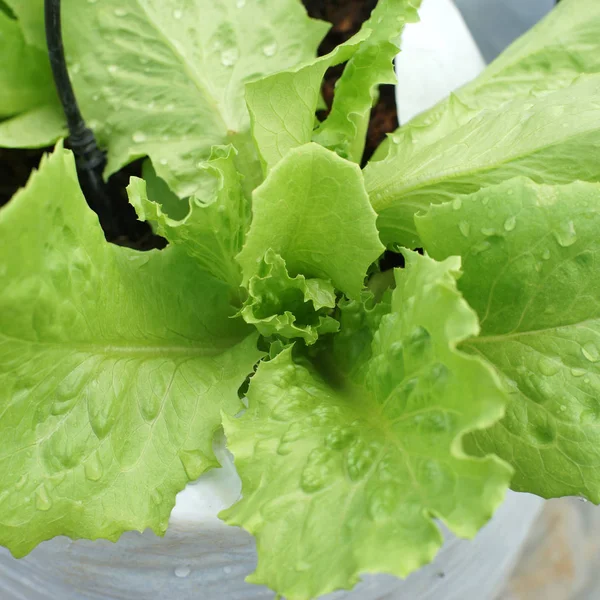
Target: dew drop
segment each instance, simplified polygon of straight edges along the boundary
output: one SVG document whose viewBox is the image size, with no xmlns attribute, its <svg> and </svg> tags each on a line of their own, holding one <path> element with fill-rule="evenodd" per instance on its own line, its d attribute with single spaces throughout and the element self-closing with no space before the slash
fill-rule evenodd
<svg viewBox="0 0 600 600">
<path fill-rule="evenodd" d="M 586 370 L 577 368 L 572 368 L 571 370 L 571 374 L 575 377 L 580 377 L 586 374 Z"/>
<path fill-rule="evenodd" d="M 549 249 L 545 249 L 542 255 L 542 257 L 545 261 L 546 260 L 550 259 L 551 254 Z"/>
<path fill-rule="evenodd" d="M 115 74 L 118 70 L 118 66 L 113 64 L 112 64 L 108 66 L 107 69 L 110 74 Z"/>
<path fill-rule="evenodd" d="M 538 363 L 538 367 L 541 373 L 546 376 L 553 376 L 559 371 L 560 365 L 558 362 L 547 357 L 542 357 Z"/>
<path fill-rule="evenodd" d="M 223 66 L 230 67 L 234 65 L 237 61 L 239 57 L 239 53 L 237 49 L 231 48 L 221 52 L 221 62 Z"/>
<path fill-rule="evenodd" d="M 516 217 L 514 216 L 510 216 L 512 217 L 507 218 L 505 222 L 504 223 L 504 229 L 508 232 L 512 231 L 515 229 L 516 223 Z"/>
<path fill-rule="evenodd" d="M 566 405 L 562 405 L 559 407 L 559 411 L 561 412 L 565 412 L 567 409 Z"/>
<path fill-rule="evenodd" d="M 277 50 L 277 44 L 278 43 L 274 42 L 264 46 L 262 50 L 263 50 L 263 54 L 268 57 L 270 57 L 274 56 Z"/>
<path fill-rule="evenodd" d="M 28 481 L 28 474 L 24 474 L 18 481 L 15 485 L 16 490 L 22 490 L 27 483 Z"/>
<path fill-rule="evenodd" d="M 598 349 L 594 343 L 588 342 L 581 347 L 582 354 L 587 360 L 594 363 L 600 361 L 600 353 Z"/>
<path fill-rule="evenodd" d="M 38 510 L 43 511 L 48 511 L 52 506 L 52 501 L 48 495 L 47 490 L 43 484 L 36 490 L 35 497 L 35 505 Z"/>
<path fill-rule="evenodd" d="M 460 210 L 460 209 L 462 206 L 462 201 L 460 197 L 458 197 L 453 200 L 452 205 L 453 210 Z"/>
<path fill-rule="evenodd" d="M 491 246 L 490 241 L 489 243 L 486 239 L 473 247 L 472 251 L 473 255 L 477 255 L 482 253 L 488 250 Z"/>
<path fill-rule="evenodd" d="M 232 573 L 233 568 L 229 566 L 225 566 L 223 569 L 224 574 L 228 575 Z"/>
<path fill-rule="evenodd" d="M 461 233 L 464 237 L 468 237 L 470 234 L 470 224 L 466 221 L 461 221 L 458 226 Z"/>
<path fill-rule="evenodd" d="M 142 143 L 146 141 L 146 135 L 142 132 L 135 132 L 132 137 L 133 141 L 136 143 Z"/>
<path fill-rule="evenodd" d="M 175 568 L 174 573 L 176 577 L 181 578 L 186 578 L 190 575 L 191 571 L 190 567 L 184 566 L 180 566 Z"/>
<path fill-rule="evenodd" d="M 87 479 L 91 481 L 98 481 L 102 476 L 103 472 L 103 468 L 100 460 L 97 453 L 94 453 L 86 462 L 84 466 L 84 472 Z"/>
<path fill-rule="evenodd" d="M 237 8 L 239 9 L 243 8 L 246 4 L 246 0 L 237 0 L 236 5 Z"/>
<path fill-rule="evenodd" d="M 492 228 L 482 228 L 481 231 L 482 235 L 489 236 L 487 237 L 492 236 L 495 234 L 495 230 Z"/>
<path fill-rule="evenodd" d="M 153 490 L 151 494 L 152 501 L 157 505 L 161 503 L 163 499 L 163 497 L 159 490 Z"/>
<path fill-rule="evenodd" d="M 173 11 L 173 17 L 177 20 L 178 20 L 182 19 L 183 13 L 181 10 L 177 9 Z"/>
<path fill-rule="evenodd" d="M 578 497 L 578 500 L 583 503 L 587 503 L 588 501 L 587 499 L 582 497 Z"/>
<path fill-rule="evenodd" d="M 568 221 L 570 222 L 562 224 L 558 231 L 553 232 L 555 237 L 560 246 L 564 247 L 568 247 L 572 245 L 576 242 L 577 236 L 574 225 L 573 221 Z"/>
<path fill-rule="evenodd" d="M 168 160 L 165 158 L 163 158 L 159 160 L 159 164 L 165 166 L 168 164 Z"/>
</svg>

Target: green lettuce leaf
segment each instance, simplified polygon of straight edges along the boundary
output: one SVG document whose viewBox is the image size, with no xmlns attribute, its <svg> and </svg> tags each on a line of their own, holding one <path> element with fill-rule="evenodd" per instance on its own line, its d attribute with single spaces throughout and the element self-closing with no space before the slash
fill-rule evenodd
<svg viewBox="0 0 600 600">
<path fill-rule="evenodd" d="M 450 259 L 442 263 L 408 253 L 406 271 L 398 271 L 391 312 L 381 319 L 366 366 L 344 374 L 324 354 L 313 363 L 293 358 L 292 349 L 286 349 L 273 360 L 260 365 L 248 391 L 249 407 L 241 418 L 224 418 L 224 428 L 243 483 L 242 500 L 221 515 L 229 524 L 242 526 L 257 537 L 258 568 L 248 581 L 267 585 L 290 600 L 307 600 L 338 588 L 349 588 L 357 582 L 361 573 L 384 572 L 404 576 L 432 559 L 442 543 L 442 535 L 432 519 L 439 519 L 458 535 L 472 537 L 503 500 L 512 469 L 495 457 L 475 458 L 464 453 L 461 440 L 467 432 L 489 426 L 502 416 L 505 398 L 492 369 L 479 359 L 455 350 L 458 342 L 478 333 L 477 317 L 455 289 L 460 259 Z"/>
<path fill-rule="evenodd" d="M 253 220 L 244 246 L 238 258 L 243 274 L 243 285 L 247 287 L 250 279 L 257 274 L 264 255 L 270 249 L 283 258 L 292 277 L 302 274 L 309 278 L 330 279 L 336 288 L 351 297 L 360 295 L 368 268 L 383 251 L 375 225 L 376 217 L 365 190 L 362 174 L 358 166 L 342 159 L 334 153 L 316 144 L 312 143 L 292 150 L 276 166 L 262 185 L 255 190 L 253 197 Z"/>
<path fill-rule="evenodd" d="M 2 92 L 0 96 L 0 118 L 14 116 L 43 104 L 55 102 L 56 96 L 47 53 L 26 44 L 18 22 L 0 10 L 0 55 L 2 59 L 0 63 L 0 88 Z"/>
<path fill-rule="evenodd" d="M 181 197 L 191 196 L 198 190 L 198 163 L 208 159 L 213 145 L 234 144 L 242 154 L 248 178 L 260 179 L 261 170 L 249 137 L 250 120 L 244 101 L 244 87 L 247 82 L 303 62 L 315 56 L 317 47 L 327 28 L 327 24 L 309 19 L 299 0 L 268 0 L 257 2 L 226 0 L 211 2 L 196 0 L 179 5 L 161 0 L 105 0 L 93 3 L 77 0 L 64 0 L 62 8 L 64 37 L 74 86 L 84 114 L 108 153 L 107 175 L 138 158 L 149 155 L 159 176 Z M 9 0 L 15 12 L 25 20 L 24 27 L 32 39 L 43 40 L 43 28 L 36 15 L 43 12 L 40 0 Z"/>
<path fill-rule="evenodd" d="M 241 280 L 240 268 L 235 259 L 242 248 L 250 217 L 250 206 L 243 194 L 240 178 L 234 163 L 236 152 L 232 146 L 224 147 L 214 147 L 210 159 L 198 169 L 203 179 L 197 178 L 199 189 L 196 195 L 189 199 L 188 214 L 179 219 L 173 219 L 163 211 L 163 206 L 173 206 L 172 193 L 161 180 L 151 180 L 156 198 L 149 200 L 145 180 L 133 178 L 128 189 L 130 202 L 135 208 L 140 220 L 149 221 L 156 233 L 166 238 L 170 243 L 182 246 L 188 254 L 196 259 L 201 267 L 218 279 L 227 283 L 234 289 L 239 287 Z"/>
<path fill-rule="evenodd" d="M 449 203 L 433 207 L 426 216 L 416 218 L 418 230 L 428 252 L 439 259 L 459 253 L 463 258 L 464 274 L 458 286 L 480 317 L 482 330 L 480 336 L 464 342 L 462 348 L 487 360 L 495 366 L 511 395 L 506 417 L 494 428 L 472 435 L 467 446 L 482 453 L 493 452 L 508 461 L 516 470 L 513 488 L 547 497 L 581 495 L 600 503 L 600 198 L 600 185 L 581 182 L 563 186 L 536 185 L 529 180 L 519 178 Z"/>
<path fill-rule="evenodd" d="M 380 0 L 369 19 L 363 25 L 360 32 L 327 55 L 280 73 L 275 74 L 248 84 L 246 98 L 252 121 L 252 131 L 265 167 L 268 171 L 290 150 L 314 140 L 355 162 L 361 162 L 370 112 L 379 83 L 396 83 L 392 62 L 399 49 L 401 33 L 406 23 L 418 19 L 416 9 L 421 0 Z M 320 99 L 322 81 L 327 68 L 349 61 L 337 85 L 333 107 L 329 117 L 314 131 L 315 115 Z"/>
<path fill-rule="evenodd" d="M 78 186 L 73 156 L 59 147 L 20 193 L 0 211 L 0 440 L 0 543 L 20 558 L 42 541 L 58 535 L 116 540 L 126 530 L 165 532 L 176 493 L 206 470 L 218 464 L 212 450 L 212 436 L 221 424 L 221 414 L 236 414 L 241 406 L 236 392 L 259 357 L 255 338 L 240 319 L 234 320 L 228 303 L 229 289 L 202 271 L 176 247 L 144 254 L 107 244 L 94 214 L 89 210 Z"/>
<path fill-rule="evenodd" d="M 63 112 L 58 104 L 49 104 L 36 107 L 6 120 L 0 122 L 0 147 L 13 148 L 44 148 L 53 144 L 58 139 L 67 136 L 67 127 Z"/>
<path fill-rule="evenodd" d="M 427 209 L 432 204 L 448 201 L 457 195 L 472 193 L 483 187 L 522 175 L 541 183 L 566 183 L 575 180 L 596 181 L 600 180 L 600 162 L 597 158 L 600 129 L 600 75 L 582 75 L 571 87 L 534 99 L 518 99 L 494 111 L 485 111 L 438 142 L 423 146 L 415 143 L 411 152 L 404 155 L 401 160 L 388 159 L 376 162 L 365 173 L 365 181 L 373 206 L 379 214 L 378 225 L 384 244 L 397 243 L 416 248 L 420 243 L 413 220 L 416 212 Z"/>
<path fill-rule="evenodd" d="M 433 108 L 420 114 L 398 130 L 378 150 L 375 160 L 384 158 L 387 153 L 402 154 L 415 141 L 421 145 L 439 140 L 457 127 L 466 123 L 483 110 L 497 110 L 502 104 L 520 97 L 535 96 L 569 86 L 578 75 L 600 73 L 600 4 L 595 0 L 563 0 L 560 4 L 543 20 L 516 41 L 506 50 L 476 79 L 458 90 Z"/>
<path fill-rule="evenodd" d="M 266 337 L 276 336 L 288 339 L 301 338 L 308 344 L 314 344 L 321 334 L 336 332 L 339 328 L 339 323 L 327 314 L 336 306 L 336 294 L 332 284 L 322 279 L 307 279 L 302 275 L 291 278 L 287 272 L 285 261 L 279 256 L 269 249 L 261 262 L 258 273 L 251 278 L 248 285 L 248 298 L 240 314 L 246 322 L 255 325 L 259 332 Z"/>
</svg>

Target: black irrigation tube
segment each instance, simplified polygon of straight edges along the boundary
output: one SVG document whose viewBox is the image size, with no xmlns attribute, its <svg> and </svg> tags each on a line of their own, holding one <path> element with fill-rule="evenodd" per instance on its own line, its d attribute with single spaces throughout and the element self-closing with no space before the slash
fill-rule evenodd
<svg viewBox="0 0 600 600">
<path fill-rule="evenodd" d="M 79 181 L 83 192 L 89 205 L 97 214 L 108 239 L 114 239 L 119 235 L 117 217 L 111 192 L 102 175 L 107 162 L 105 153 L 99 148 L 92 130 L 87 126 L 79 108 L 68 71 L 62 39 L 61 0 L 45 0 L 45 27 L 48 52 L 55 85 L 66 119 L 69 132 L 68 144 L 75 156 Z"/>
</svg>

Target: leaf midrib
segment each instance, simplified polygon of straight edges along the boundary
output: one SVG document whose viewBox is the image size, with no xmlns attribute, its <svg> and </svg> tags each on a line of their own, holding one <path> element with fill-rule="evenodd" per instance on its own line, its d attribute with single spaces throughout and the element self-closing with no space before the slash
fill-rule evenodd
<svg viewBox="0 0 600 600">
<path fill-rule="evenodd" d="M 37 347 L 41 349 L 53 349 L 57 351 L 63 351 L 67 350 L 79 353 L 114 355 L 130 355 L 163 356 L 167 355 L 178 356 L 214 356 L 220 354 L 242 340 L 221 339 L 218 343 L 208 345 L 186 345 L 167 343 L 154 345 L 138 344 L 128 342 L 107 340 L 106 343 L 98 343 L 74 340 L 49 342 L 29 340 L 10 336 L 4 333 L 0 333 L 0 343 L 20 344 Z"/>
<path fill-rule="evenodd" d="M 181 64 L 185 73 L 189 78 L 197 89 L 213 110 L 223 128 L 224 136 L 230 128 L 226 123 L 224 115 L 220 112 L 217 101 L 212 95 L 208 89 L 202 82 L 198 73 L 188 62 L 185 55 L 173 44 L 169 38 L 163 31 L 150 13 L 147 6 L 143 3 L 138 1 L 137 4 L 146 16 L 149 22 L 166 45 Z"/>
<path fill-rule="evenodd" d="M 585 131 L 578 131 L 573 134 L 569 133 L 563 137 L 559 137 L 551 143 L 541 145 L 532 151 L 508 156 L 505 160 L 494 162 L 490 161 L 471 170 L 449 169 L 434 172 L 432 176 L 428 178 L 411 177 L 416 182 L 411 184 L 411 179 L 406 180 L 409 184 L 401 185 L 397 190 L 392 189 L 397 183 L 402 181 L 402 174 L 400 170 L 397 176 L 393 177 L 390 183 L 376 187 L 368 192 L 371 198 L 376 195 L 383 199 L 383 202 L 372 199 L 372 205 L 378 214 L 392 207 L 398 200 L 415 192 L 429 188 L 443 182 L 452 182 L 458 179 L 467 177 L 474 180 L 476 175 L 499 169 L 511 163 L 517 163 L 525 158 L 534 156 L 556 146 L 565 145 L 580 137 L 584 137 L 600 130 L 600 124 L 595 127 Z M 437 142 L 427 147 L 428 152 L 431 153 L 431 147 L 440 144 Z M 430 203 L 431 199 L 428 195 L 426 199 L 426 204 Z M 476 181 L 472 183 L 477 186 Z M 418 204 L 421 209 L 422 204 Z"/>
</svg>

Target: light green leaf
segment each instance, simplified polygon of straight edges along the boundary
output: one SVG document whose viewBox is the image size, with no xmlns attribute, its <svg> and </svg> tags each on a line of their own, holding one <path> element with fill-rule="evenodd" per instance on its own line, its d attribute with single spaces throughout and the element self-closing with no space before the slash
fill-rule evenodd
<svg viewBox="0 0 600 600">
<path fill-rule="evenodd" d="M 241 281 L 240 268 L 235 259 L 242 247 L 250 216 L 250 207 L 242 192 L 240 177 L 234 163 L 236 152 L 232 146 L 224 147 L 214 147 L 210 160 L 201 165 L 197 179 L 199 189 L 196 195 L 189 199 L 188 214 L 180 219 L 172 219 L 163 209 L 163 196 L 168 210 L 175 203 L 166 184 L 154 176 L 153 185 L 155 194 L 160 194 L 159 198 L 149 199 L 144 179 L 133 178 L 128 189 L 130 201 L 135 208 L 140 220 L 151 222 L 154 231 L 173 244 L 182 246 L 188 254 L 196 259 L 202 268 L 234 289 L 238 288 Z"/>
<path fill-rule="evenodd" d="M 421 0 L 380 0 L 368 21 L 364 23 L 360 32 L 326 56 L 291 69 L 248 84 L 246 98 L 252 121 L 252 131 L 266 170 L 272 168 L 290 150 L 314 140 L 355 162 L 360 162 L 363 151 L 370 112 L 379 84 L 396 82 L 391 62 L 398 51 L 401 32 L 407 22 L 417 20 L 416 7 Z M 337 85 L 332 112 L 314 133 L 315 112 L 319 103 L 322 81 L 327 69 L 347 61 L 344 73 Z"/>
<path fill-rule="evenodd" d="M 79 189 L 72 155 L 59 147 L 24 189 L 0 211 L 0 483 L 0 543 L 18 557 L 26 554 L 40 542 L 58 535 L 116 540 L 124 531 L 149 529 L 164 534 L 177 491 L 217 463 L 212 451 L 212 436 L 221 424 L 221 412 L 234 415 L 240 408 L 237 391 L 259 357 L 255 340 L 241 320 L 232 320 L 227 287 L 204 273 L 176 247 L 144 254 L 107 244 Z"/>
<path fill-rule="evenodd" d="M 247 82 L 304 62 L 314 57 L 320 40 L 327 30 L 327 24 L 309 19 L 300 0 L 268 0 L 256 2 L 189 0 L 175 5 L 163 0 L 105 0 L 93 3 L 77 0 L 62 0 L 64 38 L 74 85 L 84 115 L 97 133 L 100 143 L 108 149 L 108 175 L 141 156 L 150 156 L 158 174 L 180 198 L 197 192 L 198 163 L 209 158 L 212 146 L 232 143 L 244 156 L 242 163 L 247 167 L 255 163 L 254 169 L 244 173 L 249 180 L 259 180 L 262 172 L 249 139 L 250 120 L 244 101 L 244 87 Z M 10 0 L 15 12 L 25 20 L 24 27 L 32 39 L 43 40 L 43 30 L 36 15 L 43 12 L 40 0 Z"/>
<path fill-rule="evenodd" d="M 38 48 L 43 51 L 47 50 L 45 35 L 44 0 L 4 0 L 6 4 L 12 11 L 19 22 L 24 38 L 28 44 Z"/>
<path fill-rule="evenodd" d="M 251 278 L 248 285 L 249 296 L 240 314 L 247 323 L 255 325 L 259 332 L 266 337 L 275 336 L 290 339 L 299 338 L 310 344 L 315 343 L 321 334 L 336 332 L 339 328 L 339 323 L 327 314 L 337 305 L 335 291 L 331 282 L 320 279 L 307 279 L 302 275 L 291 278 L 287 272 L 285 261 L 279 256 L 269 249 L 261 262 L 258 273 Z"/>
<path fill-rule="evenodd" d="M 482 110 L 495 110 L 508 101 L 521 97 L 536 96 L 569 86 L 579 74 L 600 73 L 600 4 L 595 0 L 564 0 L 543 20 L 515 42 L 477 78 L 431 109 L 414 118 L 391 136 L 394 142 L 387 142 L 378 149 L 377 158 L 382 158 L 390 151 L 395 154 L 401 154 L 415 142 L 422 145 L 439 140 L 457 127 L 466 123 Z"/>
<path fill-rule="evenodd" d="M 276 166 L 262 185 L 255 190 L 253 198 L 253 220 L 244 246 L 238 258 L 243 274 L 243 284 L 247 287 L 250 278 L 256 274 L 266 251 L 270 249 L 283 258 L 292 277 L 302 274 L 309 278 L 318 278 L 332 281 L 335 287 L 351 297 L 359 296 L 368 268 L 383 251 L 375 224 L 376 216 L 370 204 L 359 167 L 316 144 L 312 143 L 290 151 Z"/>
<path fill-rule="evenodd" d="M 458 202 L 433 207 L 426 216 L 417 218 L 418 229 L 427 250 L 438 259 L 458 253 L 463 257 L 464 273 L 458 286 L 480 316 L 482 329 L 481 335 L 464 343 L 463 348 L 490 361 L 503 378 L 510 395 L 510 404 L 505 419 L 492 429 L 473 435 L 468 446 L 481 452 L 494 452 L 512 464 L 516 471 L 513 488 L 547 497 L 579 494 L 600 503 L 600 252 L 600 185 L 580 182 L 562 186 L 537 185 L 526 179 L 519 178 L 463 198 Z"/>
<path fill-rule="evenodd" d="M 365 173 L 365 180 L 374 208 L 379 214 L 378 226 L 384 243 L 399 243 L 413 248 L 420 244 L 413 220 L 415 213 L 437 203 L 447 201 L 460 194 L 472 193 L 483 187 L 522 175 L 527 176 L 540 183 L 565 183 L 575 180 L 596 181 L 600 180 L 600 162 L 597 158 L 600 129 L 600 75 L 581 76 L 571 87 L 536 99 L 518 99 L 494 111 L 485 111 L 438 142 L 421 147 L 418 143 L 400 160 L 388 159 L 374 163 Z"/>
<path fill-rule="evenodd" d="M 512 471 L 496 457 L 477 459 L 463 453 L 462 438 L 467 432 L 489 426 L 501 417 L 505 400 L 491 368 L 481 360 L 456 351 L 456 344 L 479 331 L 476 316 L 457 292 L 458 258 L 440 263 L 409 253 L 407 270 L 398 272 L 391 313 L 382 318 L 363 377 L 339 372 L 326 355 L 315 359 L 315 366 L 292 358 L 291 350 L 285 350 L 273 360 L 260 365 L 248 392 L 249 408 L 240 419 L 226 417 L 223 424 L 243 483 L 242 500 L 222 515 L 229 524 L 242 526 L 257 537 L 258 568 L 248 581 L 265 584 L 290 600 L 308 600 L 338 588 L 349 588 L 357 582 L 361 573 L 384 572 L 404 576 L 432 559 L 443 541 L 433 518 L 439 519 L 458 535 L 472 537 L 502 501 Z"/>
<path fill-rule="evenodd" d="M 0 147 L 13 148 L 44 148 L 53 144 L 59 139 L 67 135 L 66 122 L 61 108 L 57 103 L 34 108 L 17 116 L 0 122 Z"/>
<path fill-rule="evenodd" d="M 68 51 L 77 67 L 71 68 L 77 92 L 88 119 L 96 121 L 99 138 L 109 149 L 108 174 L 137 158 L 149 155 L 158 174 L 181 198 L 197 192 L 199 174 L 198 163 L 209 158 L 212 146 L 233 143 L 239 151 L 254 152 L 246 140 L 250 122 L 244 100 L 244 87 L 247 82 L 302 62 L 314 56 L 327 25 L 309 19 L 299 0 L 273 0 L 254 2 L 190 0 L 179 5 L 161 0 L 105 0 L 94 5 L 77 0 L 64 1 L 63 11 Z M 246 163 L 252 160 L 252 153 L 243 156 Z"/>
<path fill-rule="evenodd" d="M 53 102 L 56 96 L 48 59 L 46 53 L 26 44 L 19 23 L 0 10 L 0 55 L 2 59 L 0 63 L 0 118 L 14 116 L 40 105 Z"/>
</svg>

